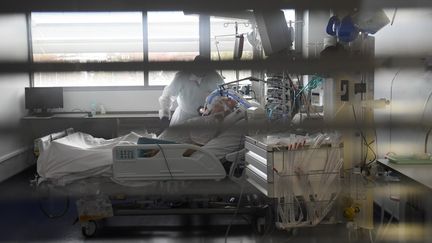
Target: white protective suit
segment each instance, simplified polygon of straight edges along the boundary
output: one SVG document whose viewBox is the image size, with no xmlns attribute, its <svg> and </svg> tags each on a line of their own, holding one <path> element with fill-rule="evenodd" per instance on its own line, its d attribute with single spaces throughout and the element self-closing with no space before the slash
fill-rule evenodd
<svg viewBox="0 0 432 243">
<path fill-rule="evenodd" d="M 207 73 L 204 77 L 200 78 L 189 72 L 180 71 L 178 72 L 170 85 L 166 86 L 159 100 L 161 108 L 159 111 L 159 118 L 166 117 L 171 118 L 170 126 L 177 125 L 191 118 L 199 116 L 197 110 L 201 106 L 208 95 L 213 91 L 219 87 L 217 86 L 224 83 L 224 82 L 220 75 L 214 71 L 207 72 Z M 176 98 L 178 106 L 175 110 L 174 114 L 170 117 L 170 111 L 174 102 Z"/>
</svg>

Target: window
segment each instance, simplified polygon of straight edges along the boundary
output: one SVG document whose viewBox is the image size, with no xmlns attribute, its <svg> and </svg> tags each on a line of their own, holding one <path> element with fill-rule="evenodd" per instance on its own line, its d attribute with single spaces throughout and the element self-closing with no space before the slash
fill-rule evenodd
<svg viewBox="0 0 432 243">
<path fill-rule="evenodd" d="M 141 12 L 110 12 L 106 13 L 31 13 L 32 46 L 34 62 L 76 62 L 80 63 L 87 62 L 114 62 L 143 61 L 143 45 L 142 16 Z M 34 86 L 121 86 L 144 85 L 144 77 L 143 72 L 68 72 L 66 73 L 34 73 Z"/>
<path fill-rule="evenodd" d="M 198 15 L 186 15 L 181 12 L 148 12 L 148 37 L 149 61 L 189 61 L 193 60 L 195 56 L 199 54 L 199 19 Z M 149 74 L 149 85 L 166 85 L 170 83 L 174 77 L 176 71 L 151 71 Z"/>
<path fill-rule="evenodd" d="M 33 62 L 69 62 L 76 63 L 95 62 L 166 61 L 191 61 L 200 51 L 199 15 L 185 14 L 181 11 L 154 12 L 79 12 L 31 13 L 32 52 Z M 33 76 L 34 86 L 161 86 L 169 84 L 174 77 L 176 71 L 93 72 L 77 71 L 75 72 L 36 72 Z M 210 27 L 210 51 L 212 60 L 233 60 L 236 36 L 243 34 L 244 42 L 241 60 L 249 60 L 253 58 L 254 45 L 260 45 L 260 41 L 254 41 L 257 34 L 257 28 L 250 20 L 224 17 L 210 17 L 210 26 L 200 27 Z M 251 76 L 251 70 L 218 70 L 227 82 Z M 287 25 L 294 27 L 295 15 L 294 10 L 284 10 Z"/>
</svg>

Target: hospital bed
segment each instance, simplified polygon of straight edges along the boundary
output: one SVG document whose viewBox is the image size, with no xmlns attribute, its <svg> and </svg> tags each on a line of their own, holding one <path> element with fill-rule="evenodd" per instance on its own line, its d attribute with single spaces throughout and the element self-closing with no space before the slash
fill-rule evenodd
<svg viewBox="0 0 432 243">
<path fill-rule="evenodd" d="M 218 158 L 200 147 L 189 144 L 121 144 L 112 147 L 112 173 L 96 173 L 96 176 L 78 176 L 72 181 L 63 182 L 54 178 L 39 178 L 36 182 L 38 190 L 43 194 L 49 193 L 53 196 L 65 195 L 72 200 L 76 201 L 78 212 L 78 220 L 81 224 L 83 235 L 89 237 L 95 235 L 97 231 L 105 220 L 114 216 L 131 216 L 179 214 L 194 214 L 242 215 L 252 224 L 257 231 L 263 232 L 265 228 L 265 218 L 271 221 L 270 203 L 264 195 L 244 180 L 242 170 L 244 166 L 244 149 L 226 155 L 224 160 L 231 162 L 228 173 Z M 51 134 L 35 141 L 35 152 L 40 155 L 55 141 L 75 134 L 72 128 L 58 133 Z"/>
<path fill-rule="evenodd" d="M 258 232 L 266 232 L 271 227 L 276 226 L 280 229 L 315 226 L 326 218 L 336 201 L 340 191 L 340 172 L 342 164 L 342 153 L 341 144 L 331 145 L 316 145 L 294 149 L 283 144 L 269 144 L 265 136 L 253 137 L 246 136 L 245 149 L 226 155 L 225 160 L 232 163 L 227 173 L 220 160 L 210 153 L 198 146 L 187 144 L 121 144 L 113 146 L 111 151 L 112 169 L 110 176 L 103 175 L 96 177 L 83 178 L 65 186 L 56 184 L 56 181 L 42 180 L 40 184 L 63 191 L 67 188 L 68 194 L 77 198 L 78 220 L 82 226 L 82 231 L 85 236 L 93 236 L 98 228 L 98 222 L 114 216 L 185 214 L 221 214 L 244 215 Z M 68 130 L 59 134 L 53 134 L 41 139 L 36 143 L 45 147 L 56 138 L 70 136 L 72 131 Z"/>
</svg>

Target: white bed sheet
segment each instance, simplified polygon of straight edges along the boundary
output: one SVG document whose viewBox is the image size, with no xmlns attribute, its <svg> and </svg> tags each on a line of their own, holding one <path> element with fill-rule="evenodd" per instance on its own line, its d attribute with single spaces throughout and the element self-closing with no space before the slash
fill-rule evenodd
<svg viewBox="0 0 432 243">
<path fill-rule="evenodd" d="M 48 179 L 53 181 L 57 184 L 62 185 L 81 179 L 98 176 L 103 176 L 112 177 L 112 149 L 115 145 L 124 144 L 136 144 L 139 137 L 141 137 L 139 134 L 132 132 L 124 136 L 109 140 L 100 138 L 96 138 L 88 134 L 78 132 L 51 142 L 45 150 L 40 155 L 37 162 L 37 171 L 42 181 Z"/>
<path fill-rule="evenodd" d="M 111 178 L 113 176 L 112 167 L 113 163 L 112 152 L 113 147 L 117 145 L 128 144 L 137 144 L 138 138 L 143 136 L 136 133 L 132 132 L 124 136 L 108 140 L 100 138 L 96 138 L 88 134 L 78 132 L 53 141 L 47 145 L 38 158 L 37 167 L 37 171 L 40 177 L 40 182 L 47 180 L 53 181 L 56 185 L 64 185 L 74 181 L 91 177 L 95 177 L 102 176 Z M 244 115 L 240 112 L 235 112 L 230 117 L 211 129 L 200 129 L 202 124 L 208 125 L 206 117 L 191 121 L 191 124 L 197 125 L 198 129 L 193 126 L 188 126 L 194 129 L 183 129 L 169 128 L 164 131 L 159 138 L 180 143 L 188 143 L 193 144 L 195 139 L 205 140 L 206 144 L 202 148 L 214 155 L 219 159 L 223 159 L 227 154 L 241 150 L 244 146 L 243 139 L 246 133 Z M 151 137 L 149 133 L 144 135 Z M 195 154 L 191 156 L 199 156 Z"/>
</svg>

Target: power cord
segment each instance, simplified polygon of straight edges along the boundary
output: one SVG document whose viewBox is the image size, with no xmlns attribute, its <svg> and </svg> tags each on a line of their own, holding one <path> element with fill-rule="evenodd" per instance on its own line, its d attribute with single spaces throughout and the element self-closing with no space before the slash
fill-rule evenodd
<svg viewBox="0 0 432 243">
<path fill-rule="evenodd" d="M 244 189 L 244 186 L 245 182 L 243 181 L 242 185 L 241 183 L 241 188 L 240 193 L 236 207 L 236 209 L 234 213 L 226 230 L 225 235 L 225 241 L 223 242 L 227 243 L 229 233 L 234 220 L 237 216 L 241 203 L 242 198 Z"/>
<path fill-rule="evenodd" d="M 392 149 L 392 120 L 393 96 L 393 85 L 396 78 L 399 74 L 401 70 L 400 68 L 395 74 L 392 80 L 391 79 L 390 92 L 390 105 L 389 119 L 390 121 L 389 134 L 390 152 Z"/>
<path fill-rule="evenodd" d="M 351 105 L 356 126 L 359 131 L 365 146 L 367 147 L 365 158 L 363 164 L 362 162 L 362 166 L 361 170 L 362 170 L 366 169 L 369 165 L 376 161 L 377 157 L 377 156 L 375 152 L 371 146 L 375 141 L 375 140 L 369 143 L 366 138 L 358 123 L 357 117 L 354 105 Z M 372 152 L 374 157 L 373 158 L 369 163 L 366 162 L 369 149 Z"/>
<path fill-rule="evenodd" d="M 424 154 L 425 153 L 426 155 L 427 151 L 427 148 L 430 132 L 431 134 L 432 128 L 431 128 L 429 129 L 428 130 L 425 137 Z"/>
<path fill-rule="evenodd" d="M 160 145 L 161 144 L 156 144 L 159 148 L 164 158 L 165 163 L 171 177 L 172 180 L 173 178 L 173 176 L 171 171 L 166 157 L 164 151 Z"/>
<path fill-rule="evenodd" d="M 236 210 L 232 217 L 228 226 L 225 233 L 225 243 L 227 243 L 228 236 L 232 225 L 234 220 L 237 216 L 239 209 L 240 209 L 241 201 L 243 194 L 244 187 L 245 181 L 243 180 L 241 184 L 241 187 L 239 196 L 238 201 L 236 206 Z M 235 171 L 235 166 L 238 165 L 239 155 L 237 152 L 236 157 L 234 162 L 234 166 L 232 167 L 233 172 L 232 173 L 234 177 Z M 240 140 L 240 142 L 239 147 L 238 145 L 239 150 L 243 147 L 242 144 L 244 144 L 244 137 L 242 136 Z M 231 171 L 228 173 L 231 174 Z"/>
<path fill-rule="evenodd" d="M 422 116 L 421 121 L 423 123 L 425 116 L 427 106 L 432 96 L 432 92 L 430 92 L 423 106 Z M 427 146 L 429 138 L 429 136 L 432 130 L 432 128 L 429 128 L 426 133 L 424 149 L 424 153 L 427 153 Z"/>
</svg>

